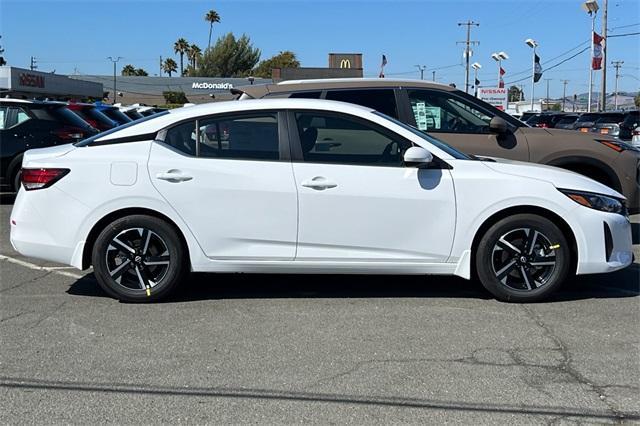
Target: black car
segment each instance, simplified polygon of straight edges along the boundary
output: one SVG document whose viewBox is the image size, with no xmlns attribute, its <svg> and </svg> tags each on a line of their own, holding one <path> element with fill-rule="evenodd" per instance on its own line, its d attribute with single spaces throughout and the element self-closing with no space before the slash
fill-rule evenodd
<svg viewBox="0 0 640 426">
<path fill-rule="evenodd" d="M 631 141 L 633 137 L 633 133 L 636 128 L 640 125 L 640 111 L 636 110 L 625 113 L 625 118 L 619 126 L 620 130 L 619 131 L 618 138 L 624 141 Z"/>
<path fill-rule="evenodd" d="M 574 128 L 574 125 L 578 118 L 579 118 L 579 114 L 564 114 L 555 124 L 555 128 L 562 129 L 566 129 L 570 130 Z"/>
<path fill-rule="evenodd" d="M 625 114 L 620 112 L 613 112 L 609 113 L 602 113 L 600 118 L 597 119 L 589 131 L 596 133 L 607 135 L 614 137 L 618 136 L 620 129 L 620 125 L 623 121 L 625 117 Z"/>
<path fill-rule="evenodd" d="M 549 128 L 555 128 L 557 123 L 566 115 L 562 113 L 545 112 L 533 115 L 525 122 L 532 127 Z"/>
<path fill-rule="evenodd" d="M 573 129 L 583 132 L 589 132 L 593 126 L 595 122 L 601 117 L 601 114 L 596 112 L 591 113 L 587 112 L 589 113 L 584 113 L 580 115 L 574 124 Z"/>
<path fill-rule="evenodd" d="M 27 150 L 75 142 L 99 132 L 70 110 L 62 103 L 19 100 L 13 99 L 0 99 L 0 178 L 7 182 L 17 191 L 19 187 L 19 173 L 21 166 L 23 153 Z"/>
</svg>

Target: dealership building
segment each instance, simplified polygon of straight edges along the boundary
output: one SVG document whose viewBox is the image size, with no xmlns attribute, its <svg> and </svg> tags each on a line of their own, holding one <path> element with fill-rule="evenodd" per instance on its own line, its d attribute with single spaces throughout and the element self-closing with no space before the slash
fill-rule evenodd
<svg viewBox="0 0 640 426">
<path fill-rule="evenodd" d="M 7 66 L 0 66 L 0 97 L 24 98 L 29 99 L 35 98 L 38 99 L 67 100 L 72 99 L 90 99 L 101 100 L 104 94 L 101 82 L 79 80 L 63 75 Z"/>
</svg>

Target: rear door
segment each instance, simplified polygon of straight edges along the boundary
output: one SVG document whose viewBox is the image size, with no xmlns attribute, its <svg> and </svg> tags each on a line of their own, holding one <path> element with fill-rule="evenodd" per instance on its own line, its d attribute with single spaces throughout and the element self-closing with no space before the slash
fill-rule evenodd
<svg viewBox="0 0 640 426">
<path fill-rule="evenodd" d="M 148 165 L 151 182 L 189 226 L 206 255 L 213 259 L 246 260 L 294 260 L 297 229 L 297 195 L 289 155 L 286 132 L 279 128 L 278 112 L 259 111 L 198 118 L 175 125 L 161 135 L 163 142 L 153 142 Z"/>
<path fill-rule="evenodd" d="M 497 135 L 489 131 L 489 124 L 494 115 L 491 111 L 487 110 L 452 92 L 430 89 L 408 89 L 404 91 L 406 95 L 406 101 L 411 107 L 410 114 L 405 121 L 423 131 L 453 146 L 463 152 L 469 154 L 505 158 L 522 161 L 529 161 L 529 150 L 526 138 L 517 131 L 513 132 L 509 131 L 504 135 Z"/>
</svg>

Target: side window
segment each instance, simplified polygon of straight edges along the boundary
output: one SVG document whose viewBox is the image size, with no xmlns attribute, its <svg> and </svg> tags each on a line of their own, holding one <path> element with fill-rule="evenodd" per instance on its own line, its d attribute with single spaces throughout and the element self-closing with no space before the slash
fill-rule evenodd
<svg viewBox="0 0 640 426">
<path fill-rule="evenodd" d="M 7 109 L 7 107 L 0 107 L 0 130 L 5 128 L 5 120 Z"/>
<path fill-rule="evenodd" d="M 326 99 L 351 103 L 360 105 L 374 109 L 384 114 L 394 118 L 398 118 L 397 106 L 393 89 L 361 89 L 359 90 L 332 90 L 327 92 Z"/>
<path fill-rule="evenodd" d="M 221 118 L 209 118 L 199 120 L 199 153 L 200 157 L 245 159 L 252 160 L 279 160 L 279 152 L 278 122 L 276 113 L 262 113 Z"/>
<path fill-rule="evenodd" d="M 10 128 L 18 125 L 21 123 L 30 119 L 30 117 L 22 108 L 16 107 L 8 107 L 5 113 L 4 128 Z"/>
<path fill-rule="evenodd" d="M 195 120 L 182 123 L 169 129 L 168 130 L 164 139 L 165 143 L 180 151 L 192 156 L 196 156 L 195 143 Z"/>
<path fill-rule="evenodd" d="M 30 117 L 22 108 L 21 108 L 17 108 L 17 124 L 19 124 L 31 118 Z"/>
<path fill-rule="evenodd" d="M 301 92 L 293 93 L 288 97 L 291 98 L 298 98 L 315 99 L 319 99 L 321 95 L 321 91 L 316 91 L 312 92 Z"/>
<path fill-rule="evenodd" d="M 396 135 L 390 135 L 376 125 L 354 117 L 340 114 L 330 114 L 319 112 L 299 112 L 295 114 L 304 161 L 310 162 L 327 163 L 391 166 L 403 166 L 403 153 L 412 144 Z"/>
<path fill-rule="evenodd" d="M 408 90 L 408 95 L 418 129 L 423 131 L 432 132 L 463 133 L 488 133 L 491 117 L 478 110 L 464 100 L 452 96 L 444 92 L 440 92 L 424 90 Z"/>
</svg>

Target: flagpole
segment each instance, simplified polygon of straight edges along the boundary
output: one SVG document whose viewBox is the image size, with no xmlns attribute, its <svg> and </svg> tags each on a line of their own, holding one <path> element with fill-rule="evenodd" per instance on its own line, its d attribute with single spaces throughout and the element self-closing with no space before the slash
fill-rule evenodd
<svg viewBox="0 0 640 426">
<path fill-rule="evenodd" d="M 596 12 L 592 13 L 591 12 L 592 22 L 590 39 L 591 47 L 590 51 L 589 74 L 589 86 L 588 101 L 587 112 L 591 112 L 592 99 L 593 85 L 593 70 L 594 48 L 594 39 Z"/>
</svg>

